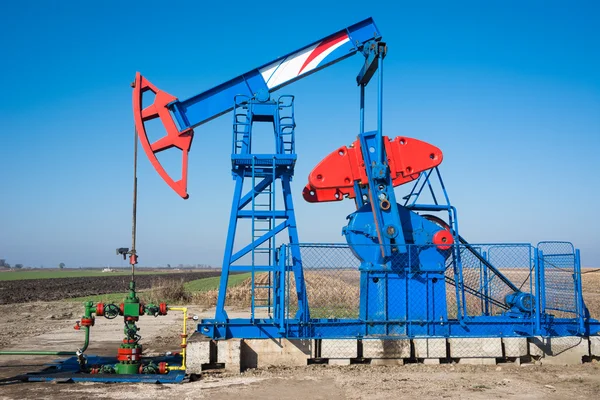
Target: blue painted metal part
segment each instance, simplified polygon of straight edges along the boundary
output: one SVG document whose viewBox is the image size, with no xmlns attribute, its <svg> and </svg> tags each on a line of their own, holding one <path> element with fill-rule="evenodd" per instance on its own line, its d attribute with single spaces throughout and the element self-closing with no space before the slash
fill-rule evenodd
<svg viewBox="0 0 600 400">
<path fill-rule="evenodd" d="M 271 320 L 236 319 L 226 324 L 214 324 L 208 319 L 201 324 L 202 333 L 212 338 L 221 340 L 231 338 L 264 339 L 278 338 L 299 339 L 396 339 L 419 338 L 508 337 L 530 337 L 537 336 L 550 337 L 590 335 L 600 333 L 600 322 L 596 320 L 587 321 L 587 333 L 581 333 L 576 324 L 569 320 L 547 318 L 542 325 L 543 329 L 537 331 L 531 318 L 521 320 L 508 317 L 488 316 L 470 317 L 464 324 L 456 320 L 442 321 L 391 321 L 348 319 L 314 319 L 305 324 L 293 319 L 286 321 L 285 333 L 281 333 L 278 325 Z M 371 334 L 378 331 L 386 331 L 390 334 Z"/>
<path fill-rule="evenodd" d="M 58 360 L 51 364 L 39 372 L 25 374 L 22 378 L 32 382 L 38 382 L 59 381 L 113 383 L 181 383 L 185 377 L 185 371 L 179 371 L 173 370 L 165 374 L 140 374 L 130 375 L 108 374 L 92 374 L 80 372 L 77 357 L 72 357 L 65 360 Z M 118 363 L 116 357 L 87 356 L 88 365 L 110 365 Z M 166 362 L 174 366 L 181 365 L 181 357 L 169 356 L 171 357 L 155 357 L 151 358 L 155 363 Z"/>
<path fill-rule="evenodd" d="M 272 92 L 300 79 L 351 56 L 360 51 L 366 43 L 381 40 L 381 35 L 372 18 L 364 20 L 308 45 L 299 50 L 290 53 L 230 80 L 218 86 L 185 100 L 177 100 L 168 105 L 178 124 L 180 131 L 200 125 L 232 110 L 232 99 L 239 94 L 252 98 L 258 93 Z"/>
<path fill-rule="evenodd" d="M 425 280 L 422 274 L 404 271 L 411 279 L 404 280 L 403 272 L 393 271 L 371 271 L 370 279 L 378 279 L 400 292 L 388 292 L 386 309 L 380 309 L 377 298 L 382 292 L 361 292 L 361 301 L 366 298 L 367 303 L 361 305 L 359 318 L 312 318 L 307 321 L 301 321 L 288 314 L 284 319 L 233 319 L 222 325 L 213 320 L 202 320 L 198 330 L 211 338 L 222 339 L 234 337 L 253 338 L 296 338 L 300 339 L 339 338 L 387 338 L 392 339 L 430 337 L 513 337 L 590 335 L 600 331 L 600 322 L 579 311 L 580 293 L 576 290 L 569 293 L 573 307 L 558 308 L 555 301 L 540 309 L 541 301 L 554 294 L 544 292 L 545 275 L 538 272 L 543 270 L 544 261 L 548 262 L 557 255 L 547 255 L 529 245 L 519 244 L 515 245 L 503 244 L 498 245 L 470 245 L 470 249 L 498 246 L 514 251 L 516 247 L 534 255 L 526 264 L 510 267 L 519 271 L 535 271 L 535 285 L 530 281 L 531 294 L 515 294 L 521 304 L 521 309 L 515 309 L 514 302 L 500 303 L 494 298 L 483 296 L 485 289 L 469 287 L 470 283 L 465 285 L 465 291 L 472 299 L 478 299 L 489 304 L 481 306 L 481 310 L 501 310 L 493 315 L 485 315 L 485 311 L 475 316 L 472 310 L 460 320 L 456 318 L 444 318 L 441 314 L 447 305 L 444 297 L 441 310 L 435 304 L 435 295 L 431 295 L 431 284 L 444 284 L 447 288 L 453 282 L 443 278 L 434 283 L 431 279 L 428 285 L 419 285 L 418 280 Z M 347 245 L 306 244 L 299 247 L 322 248 L 342 247 Z M 408 244 L 407 255 L 420 253 L 424 247 Z M 280 271 L 289 275 L 289 269 L 280 263 Z M 406 314 L 392 310 L 392 305 L 401 310 L 408 309 Z M 405 289 L 395 283 L 401 281 L 409 286 Z M 561 298 L 566 293 L 559 287 L 557 293 Z M 499 290 L 497 285 L 487 289 Z M 407 289 L 409 296 L 401 297 Z M 498 281 L 495 276 L 487 281 Z M 286 245 L 280 251 L 287 252 Z M 427 263 L 426 258 L 418 264 Z M 573 265 L 573 271 L 577 271 L 577 266 Z M 325 267 L 323 273 L 330 274 Z M 280 255 L 280 260 L 288 258 Z M 574 286 L 579 279 L 574 278 Z M 461 250 L 468 249 L 462 245 Z M 419 300 L 428 306 L 423 306 Z"/>
<path fill-rule="evenodd" d="M 357 77 L 360 90 L 360 115 L 359 138 L 368 182 L 354 182 L 357 211 L 349 216 L 348 226 L 343 231 L 354 258 L 355 269 L 359 275 L 359 301 L 355 316 L 320 318 L 319 307 L 311 319 L 301 250 L 308 246 L 322 249 L 337 248 L 341 245 L 299 245 L 289 185 L 295 161 L 292 136 L 289 153 L 281 143 L 275 126 L 276 154 L 258 155 L 252 153 L 251 143 L 252 116 L 237 120 L 234 112 L 233 174 L 236 184 L 216 317 L 202 320 L 198 326 L 199 332 L 213 339 L 242 338 L 356 338 L 473 337 L 511 337 L 583 335 L 600 332 L 600 323 L 589 318 L 581 293 L 579 252 L 572 249 L 564 253 L 546 252 L 543 243 L 536 247 L 526 244 L 470 245 L 459 235 L 457 213 L 451 203 L 438 168 L 421 173 L 402 206 L 397 203 L 382 138 L 383 66 L 385 47 L 377 33 L 371 37 L 369 33 L 349 51 L 353 54 L 362 49 L 366 63 Z M 228 319 L 224 307 L 229 271 L 252 271 L 251 318 Z M 283 211 L 270 210 L 265 213 L 255 210 L 255 197 L 262 192 L 272 193 L 272 183 L 281 178 L 286 205 Z M 378 70 L 377 131 L 365 132 L 365 87 Z M 274 298 L 267 317 L 255 315 L 256 271 L 269 273 L 268 289 Z M 258 69 L 268 90 L 273 90 L 301 77 L 301 73 L 287 81 L 277 76 L 280 66 L 302 53 L 304 49 Z M 573 286 L 566 289 L 568 299 L 561 298 L 566 288 L 560 286 L 559 294 L 545 291 L 554 271 L 546 272 L 546 263 L 562 262 L 562 272 L 573 278 Z M 269 245 L 270 262 L 262 266 L 255 263 L 254 250 L 287 228 L 290 240 L 276 249 L 274 244 Z M 250 73 L 245 80 L 247 109 L 270 108 L 269 103 L 252 97 L 256 90 L 265 93 L 257 74 Z M 238 219 L 252 219 L 253 240 L 236 253 L 232 252 Z M 337 33 L 308 47 L 314 53 L 323 44 L 339 43 L 343 36 L 356 37 L 372 28 L 368 19 L 360 29 Z M 525 257 L 514 265 L 504 265 L 497 258 L 509 245 L 524 253 Z M 284 223 L 269 226 L 265 234 L 256 238 L 254 220 L 284 218 Z M 500 268 L 515 268 L 530 274 L 519 286 L 515 285 Z M 448 245 L 435 244 L 434 236 L 446 230 L 455 241 Z M 310 266 L 312 273 L 332 274 L 331 266 Z M 252 177 L 252 192 L 242 194 L 243 178 Z M 434 216 L 417 213 L 446 212 L 448 222 Z M 252 256 L 251 263 L 233 264 L 250 252 Z M 431 201 L 421 200 L 425 192 L 431 195 Z M 277 172 L 277 166 L 285 166 L 288 172 Z M 293 287 L 298 303 L 291 301 Z M 344 264 L 340 268 L 348 272 L 352 267 Z M 436 184 L 441 190 L 441 196 L 433 189 Z M 250 203 L 251 211 L 241 210 Z M 346 57 L 342 55 L 329 63 Z M 264 116 L 257 120 L 270 120 Z"/>
<path fill-rule="evenodd" d="M 236 182 L 224 255 L 215 319 L 221 323 L 227 322 L 229 318 L 225 309 L 228 279 L 231 272 L 251 272 L 251 288 L 250 319 L 254 320 L 258 310 L 266 311 L 274 320 L 281 320 L 284 298 L 281 286 L 282 272 L 278 268 L 276 238 L 286 232 L 288 243 L 298 244 L 298 236 L 290 184 L 293 176 L 296 159 L 295 148 L 294 96 L 283 95 L 276 100 L 263 101 L 245 96 L 235 96 L 233 121 L 232 176 Z M 295 318 L 307 321 L 309 317 L 301 257 L 297 249 L 292 251 L 292 264 L 288 269 L 294 273 L 297 291 L 298 310 Z M 253 127 L 255 123 L 267 123 L 273 127 L 275 153 L 262 154 L 253 150 Z M 243 220 L 250 220 L 250 241 L 244 245 L 244 235 L 238 235 L 238 224 Z M 266 274 L 267 281 L 257 281 L 256 273 Z M 244 181 L 250 178 L 250 190 L 244 193 Z M 283 201 L 280 206 L 277 201 L 280 192 Z M 234 244 L 239 249 L 234 252 Z"/>
</svg>

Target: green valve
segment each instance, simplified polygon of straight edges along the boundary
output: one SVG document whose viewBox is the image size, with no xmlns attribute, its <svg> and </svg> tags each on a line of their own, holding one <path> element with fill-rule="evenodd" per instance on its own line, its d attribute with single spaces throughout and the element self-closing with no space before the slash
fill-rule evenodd
<svg viewBox="0 0 600 400">
<path fill-rule="evenodd" d="M 139 303 L 135 302 L 137 303 L 124 303 L 124 308 L 123 312 L 125 317 L 139 317 L 140 315 L 140 308 Z"/>
<path fill-rule="evenodd" d="M 137 374 L 139 370 L 140 363 L 138 362 L 126 363 L 122 362 L 117 364 L 114 366 L 116 374 Z"/>
</svg>

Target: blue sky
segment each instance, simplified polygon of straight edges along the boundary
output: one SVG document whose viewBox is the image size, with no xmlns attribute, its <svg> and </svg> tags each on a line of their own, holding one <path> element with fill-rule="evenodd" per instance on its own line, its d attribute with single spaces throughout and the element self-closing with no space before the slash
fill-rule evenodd
<svg viewBox="0 0 600 400">
<path fill-rule="evenodd" d="M 473 242 L 536 242 L 543 239 L 570 240 L 581 249 L 584 265 L 600 267 L 600 218 L 596 208 L 600 195 L 598 157 L 600 143 L 600 7 L 597 2 L 512 1 L 432 2 L 381 2 L 371 6 L 364 2 L 240 2 L 112 2 L 3 2 L 0 6 L 0 155 L 1 159 L 0 258 L 33 266 L 55 266 L 64 261 L 68 266 L 119 265 L 113 248 L 130 245 L 131 207 L 132 120 L 130 83 L 138 70 L 159 87 L 182 100 L 372 15 L 390 48 L 385 62 L 384 135 L 417 137 L 441 148 L 445 154 L 441 169 L 452 201 L 458 210 L 462 236 Z M 190 155 L 189 200 L 183 201 L 165 185 L 142 155 L 139 165 L 138 245 L 141 265 L 221 263 L 233 185 L 229 170 L 231 119 L 228 114 L 197 129 Z M 346 215 L 352 211 L 352 201 L 332 204 L 307 204 L 300 193 L 313 166 L 336 147 L 353 142 L 358 128 L 358 92 L 354 80 L 363 60 L 356 56 L 280 90 L 296 96 L 298 162 L 294 184 L 300 239 L 305 242 L 340 242 Z M 375 127 L 371 117 L 366 127 Z"/>
</svg>

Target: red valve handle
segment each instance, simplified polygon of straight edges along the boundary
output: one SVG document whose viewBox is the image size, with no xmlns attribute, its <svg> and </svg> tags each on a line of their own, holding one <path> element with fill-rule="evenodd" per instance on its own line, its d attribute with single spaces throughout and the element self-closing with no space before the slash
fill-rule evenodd
<svg viewBox="0 0 600 400">
<path fill-rule="evenodd" d="M 135 126 L 143 148 L 152 165 L 165 182 L 179 195 L 186 200 L 189 196 L 187 190 L 188 155 L 193 137 L 193 131 L 190 127 L 180 132 L 175 123 L 167 106 L 178 98 L 160 90 L 137 72 L 133 86 L 133 109 Z M 174 147 L 182 150 L 182 178 L 176 181 L 165 171 L 155 154 Z M 166 136 L 150 144 L 144 123 L 159 117 L 166 130 Z M 142 97 L 147 90 L 155 94 L 154 103 L 142 109 Z"/>
</svg>

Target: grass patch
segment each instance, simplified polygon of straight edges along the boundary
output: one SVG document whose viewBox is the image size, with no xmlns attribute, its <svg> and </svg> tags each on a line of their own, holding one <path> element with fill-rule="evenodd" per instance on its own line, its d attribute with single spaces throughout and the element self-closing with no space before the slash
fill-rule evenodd
<svg viewBox="0 0 600 400">
<path fill-rule="evenodd" d="M 100 270 L 80 270 L 76 269 L 52 270 L 43 270 L 39 269 L 37 270 L 4 271 L 0 272 L 0 281 L 24 280 L 35 279 L 69 278 L 76 277 L 98 277 L 131 275 L 129 270 L 125 270 L 117 272 L 103 272 Z M 143 275 L 151 275 L 168 274 L 168 272 L 164 272 L 142 271 L 136 270 L 136 274 Z"/>
<path fill-rule="evenodd" d="M 117 304 L 121 303 L 128 294 L 128 293 L 124 292 L 122 293 L 113 293 L 97 295 L 94 295 L 79 297 L 65 299 L 68 301 L 73 302 L 84 302 L 91 301 L 95 303 L 117 303 Z M 143 293 L 138 293 L 139 296 L 142 297 L 146 295 Z"/>
<path fill-rule="evenodd" d="M 219 288 L 220 276 L 216 276 L 218 277 L 213 277 L 200 279 L 192 281 L 186 283 L 185 286 L 186 291 L 191 292 L 205 292 L 211 290 L 216 290 Z M 228 287 L 238 286 L 245 280 L 251 276 L 251 273 L 244 273 L 242 274 L 230 275 L 228 281 Z"/>
<path fill-rule="evenodd" d="M 138 291 L 138 297 L 144 302 L 148 303 L 154 301 L 188 301 L 190 296 L 196 293 L 207 292 L 213 290 L 218 290 L 220 280 L 220 276 L 189 281 L 181 286 L 181 281 L 175 281 L 174 285 L 170 286 L 167 279 L 164 284 L 160 278 L 153 284 L 151 290 Z M 112 293 L 79 297 L 66 299 L 71 302 L 84 302 L 91 301 L 95 303 L 121 303 L 128 293 L 126 292 L 120 292 L 118 293 Z M 250 273 L 230 275 L 228 282 L 228 287 L 232 287 L 240 285 L 245 280 L 251 277 Z"/>
</svg>

